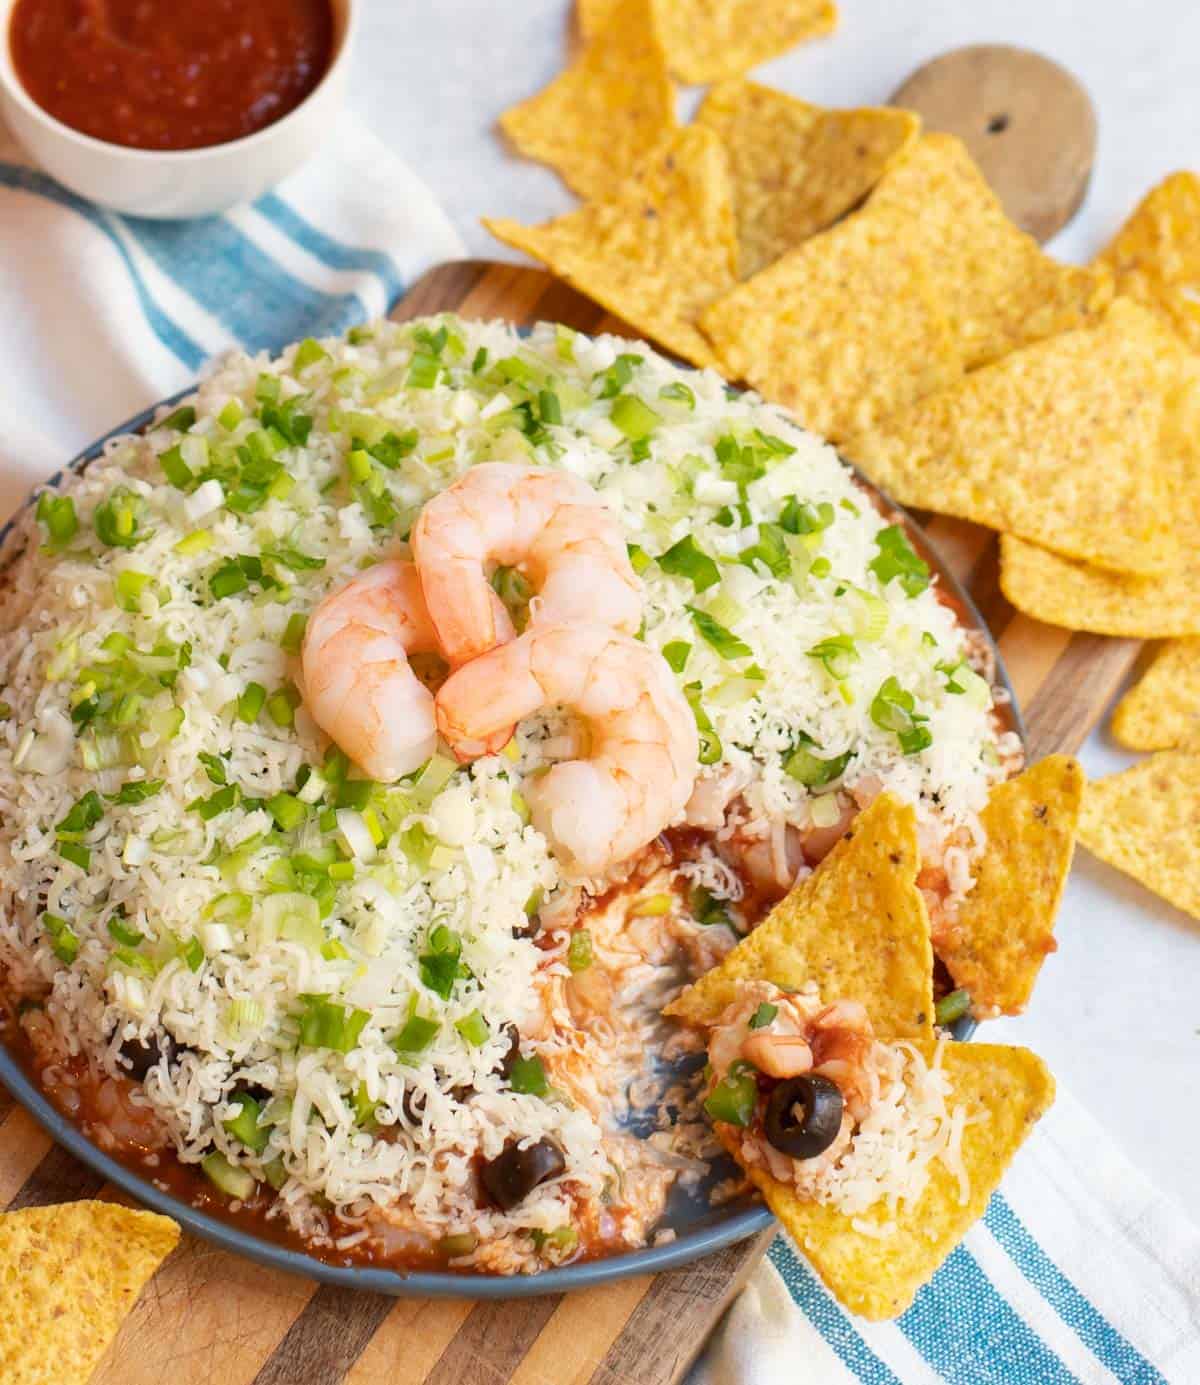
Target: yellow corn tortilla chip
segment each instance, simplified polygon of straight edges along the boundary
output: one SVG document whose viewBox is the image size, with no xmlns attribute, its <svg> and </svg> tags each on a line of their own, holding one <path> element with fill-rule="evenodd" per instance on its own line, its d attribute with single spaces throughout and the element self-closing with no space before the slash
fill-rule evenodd
<svg viewBox="0 0 1200 1385">
<path fill-rule="evenodd" d="M 835 441 L 862 430 L 915 400 L 955 383 L 964 369 L 928 263 L 921 251 L 861 212 L 816 235 L 714 303 L 701 317 L 701 326 L 714 345 L 728 375 L 745 380 L 768 399 L 792 409 L 806 428 Z"/>
<path fill-rule="evenodd" d="M 803 41 L 828 34 L 836 27 L 838 15 L 834 0 L 654 0 L 655 15 L 671 72 L 687 84 L 706 84 L 741 75 L 750 68 L 784 52 Z M 579 0 L 577 10 L 581 34 L 587 41 L 601 32 L 620 0 Z"/>
<path fill-rule="evenodd" d="M 1130 300 L 1116 300 L 1096 327 L 1070 331 L 1011 354 L 939 394 L 919 402 L 845 443 L 845 454 L 898 502 L 957 516 L 1016 535 L 1100 567 L 1148 576 L 1165 571 L 1176 558 L 1177 547 L 1159 442 L 1168 392 L 1164 354 L 1175 350 L 1168 331 L 1152 315 Z"/>
<path fill-rule="evenodd" d="M 498 239 L 544 262 L 548 268 L 667 349 L 699 366 L 713 363 L 713 352 L 694 324 L 700 309 L 737 281 L 736 233 L 725 151 L 712 131 L 690 126 L 682 130 L 612 198 L 590 204 L 539 227 L 525 227 L 508 219 L 483 222 Z"/>
<path fill-rule="evenodd" d="M 1085 789 L 1079 827 L 1079 839 L 1090 852 L 1128 875 L 1185 912 L 1200 919 L 1200 747 L 1159 752 L 1124 772 L 1088 784 Z"/>
<path fill-rule="evenodd" d="M 1112 729 L 1115 739 L 1129 749 L 1151 751 L 1171 748 L 1200 738 L 1200 637 L 1166 642 L 1157 652 L 1142 677 L 1124 696 L 1114 712 Z"/>
<path fill-rule="evenodd" d="M 865 1004 L 877 1034 L 905 1038 L 925 1037 L 933 1033 L 932 958 L 927 910 L 915 883 L 919 862 L 914 809 L 885 793 L 864 810 L 818 869 L 800 883 L 725 959 L 668 1005 L 663 1013 L 696 1025 L 710 1024 L 739 994 L 741 981 L 763 978 L 784 986 L 801 986 L 814 981 L 827 1002 L 845 998 Z"/>
<path fill-rule="evenodd" d="M 920 120 L 914 113 L 892 108 L 829 110 L 747 81 L 727 81 L 711 90 L 695 119 L 719 133 L 729 153 L 738 226 L 741 275 L 750 277 L 805 240 L 832 224 L 862 201 L 892 161 L 909 148 L 919 134 Z"/>
<path fill-rule="evenodd" d="M 503 113 L 499 125 L 522 154 L 555 167 L 568 186 L 585 198 L 602 197 L 619 187 L 643 159 L 676 128 L 675 97 L 652 17 L 652 0 L 618 0 L 607 23 L 575 63 L 538 94 Z"/>
<path fill-rule="evenodd" d="M 1027 1049 L 994 1045 L 948 1043 L 944 1049 L 942 1063 L 953 1084 L 953 1103 L 967 1103 L 970 1112 L 987 1117 L 965 1125 L 961 1151 L 970 1186 L 966 1202 L 959 1202 L 958 1180 L 940 1163 L 933 1165 L 924 1194 L 915 1205 L 901 1204 L 894 1213 L 882 1204 L 852 1220 L 878 1227 L 894 1221 L 895 1230 L 886 1237 L 855 1229 L 851 1219 L 832 1207 L 799 1198 L 791 1188 L 774 1180 L 758 1165 L 746 1170 L 774 1213 L 834 1296 L 849 1310 L 873 1321 L 899 1316 L 983 1211 L 1022 1142 L 1054 1099 L 1054 1080 L 1042 1061 Z M 715 1128 L 727 1149 L 736 1159 L 736 1131 L 720 1124 Z"/>
<path fill-rule="evenodd" d="M 0 1214 L 0 1377 L 8 1385 L 85 1385 L 148 1280 L 179 1240 L 179 1227 L 169 1218 L 107 1202 L 83 1201 L 61 1205 L 31 1208 Z"/>
<path fill-rule="evenodd" d="M 924 134 L 904 157 L 893 162 L 859 215 L 874 218 L 907 243 L 922 249 L 934 267 L 937 286 L 968 369 L 990 362 L 1022 346 L 1092 320 L 1112 296 L 1111 278 L 1106 270 L 1061 264 L 1045 254 L 1035 240 L 1012 224 L 961 140 L 944 133 Z"/>
<path fill-rule="evenodd" d="M 1159 447 L 1168 476 L 1168 519 L 1174 531 L 1178 553 L 1166 572 L 1152 579 L 1123 576 L 1069 559 L 1008 535 L 1001 540 L 1001 586 L 1008 600 L 1024 613 L 1052 624 L 1106 635 L 1142 638 L 1164 638 L 1200 634 L 1200 358 L 1174 346 L 1160 363 L 1174 375 L 1175 385 L 1168 395 Z"/>
<path fill-rule="evenodd" d="M 1025 1008 L 1044 959 L 1055 948 L 1053 925 L 1072 860 L 1084 778 L 1080 765 L 1071 757 L 1055 754 L 994 788 L 980 817 L 987 836 L 986 850 L 972 868 L 977 882 L 960 906 L 955 926 L 935 948 L 957 984 L 970 992 L 973 1012 L 981 1018 L 998 1013 L 1017 1014 Z"/>
<path fill-rule="evenodd" d="M 1192 172 L 1176 172 L 1150 190 L 1118 234 L 1096 261 L 1112 270 L 1118 292 L 1134 298 L 1160 314 L 1194 350 L 1200 350 L 1200 178 Z"/>
</svg>

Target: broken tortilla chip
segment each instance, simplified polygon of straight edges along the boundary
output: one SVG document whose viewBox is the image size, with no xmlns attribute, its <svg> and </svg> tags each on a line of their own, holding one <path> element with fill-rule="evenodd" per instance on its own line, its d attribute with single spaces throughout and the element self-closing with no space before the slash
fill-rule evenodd
<svg viewBox="0 0 1200 1385">
<path fill-rule="evenodd" d="M 1121 230 L 1096 261 L 1113 272 L 1117 292 L 1135 299 L 1160 314 L 1194 350 L 1200 351 L 1200 178 L 1192 172 L 1176 172 L 1157 185 L 1144 198 Z"/>
<path fill-rule="evenodd" d="M 1112 297 L 1111 277 L 1107 271 L 1059 263 L 1045 254 L 1035 240 L 1011 223 L 962 141 L 945 133 L 924 134 L 904 157 L 892 163 L 858 216 L 878 221 L 888 234 L 922 250 L 934 268 L 936 283 L 967 369 L 976 368 L 1030 343 L 1092 321 Z"/>
<path fill-rule="evenodd" d="M 1153 315 L 1128 299 L 1115 300 L 1098 326 L 1066 332 L 1012 354 L 845 442 L 846 455 L 897 502 L 963 518 L 1014 534 L 1094 566 L 1142 575 L 1163 573 L 1178 557 L 1167 490 L 1168 467 L 1160 457 L 1160 440 L 1171 384 L 1175 340 Z"/>
<path fill-rule="evenodd" d="M 590 204 L 539 227 L 526 227 L 508 220 L 485 220 L 484 224 L 498 239 L 544 262 L 552 271 L 670 351 L 697 365 L 713 363 L 713 352 L 694 324 L 700 310 L 737 280 L 736 233 L 725 150 L 712 130 L 687 126 L 610 199 Z"/>
<path fill-rule="evenodd" d="M 1200 748 L 1194 747 L 1160 752 L 1123 772 L 1089 783 L 1085 789 L 1079 827 L 1079 840 L 1091 852 L 1193 917 L 1200 918 Z"/>
<path fill-rule="evenodd" d="M 573 190 L 586 198 L 602 197 L 618 188 L 644 158 L 676 129 L 675 96 L 652 17 L 652 0 L 619 0 L 605 25 L 575 63 L 538 94 L 503 113 L 499 125 L 522 154 L 553 166 Z"/>
<path fill-rule="evenodd" d="M 1170 640 L 1159 649 L 1142 677 L 1123 697 L 1116 709 L 1112 721 L 1113 735 L 1120 744 L 1134 750 L 1151 751 L 1171 748 L 1200 738 L 1200 638 Z"/>
<path fill-rule="evenodd" d="M 671 72 L 689 84 L 706 84 L 734 77 L 804 41 L 833 32 L 838 16 L 834 0 L 654 0 L 654 13 Z M 602 31 L 620 0 L 578 0 L 577 10 L 581 35 L 588 41 Z"/>
<path fill-rule="evenodd" d="M 919 116 L 899 109 L 825 109 L 776 90 L 745 81 L 728 81 L 710 91 L 695 120 L 717 131 L 729 153 L 739 240 L 741 275 L 750 277 L 811 236 L 831 225 L 862 201 L 892 161 L 910 147 L 920 131 Z"/>
<path fill-rule="evenodd" d="M 894 1210 L 884 1201 L 852 1219 L 834 1207 L 799 1197 L 791 1188 L 771 1178 L 760 1165 L 746 1170 L 779 1221 L 833 1294 L 849 1310 L 873 1321 L 900 1315 L 981 1214 L 1022 1142 L 1054 1099 L 1054 1078 L 1034 1053 L 1018 1047 L 947 1042 L 942 1049 L 942 1066 L 952 1084 L 951 1103 L 969 1109 L 960 1150 L 970 1192 L 961 1200 L 958 1178 L 941 1162 L 933 1163 L 923 1196 L 914 1204 L 900 1203 Z M 736 1133 L 731 1127 L 717 1125 L 717 1132 L 729 1152 L 735 1155 Z M 927 1059 L 932 1057 L 932 1046 L 922 1045 Z M 894 1230 L 881 1231 L 889 1222 Z"/>
<path fill-rule="evenodd" d="M 865 809 L 816 871 L 801 881 L 773 911 L 715 967 L 668 1005 L 663 1013 L 696 1025 L 710 1024 L 738 995 L 741 981 L 763 978 L 781 986 L 803 986 L 813 981 L 827 1000 L 850 999 L 865 1004 L 878 1034 L 900 1038 L 930 1037 L 933 1023 L 932 954 L 925 903 L 915 883 L 919 864 L 914 809 L 884 793 Z"/>
<path fill-rule="evenodd" d="M 1175 387 L 1169 391 L 1158 450 L 1168 474 L 1168 519 L 1176 538 L 1177 556 L 1166 572 L 1154 578 L 1127 577 L 1063 557 L 1006 534 L 1001 541 L 1000 581 L 1005 596 L 1018 609 L 1042 621 L 1072 629 L 1120 637 L 1153 638 L 1200 635 L 1200 358 L 1177 346 L 1172 338 Z M 1163 357 L 1164 368 L 1171 364 L 1170 357 Z"/>
<path fill-rule="evenodd" d="M 28 1208 L 0 1214 L 0 1301 L 5 1307 L 0 1319 L 0 1379 L 18 1385 L 83 1385 L 112 1342 L 147 1281 L 179 1241 L 179 1227 L 167 1217 L 102 1201 L 80 1201 L 61 1205 Z"/>
<path fill-rule="evenodd" d="M 878 222 L 855 214 L 808 240 L 717 301 L 701 316 L 701 324 L 730 377 L 743 379 L 768 399 L 794 411 L 804 427 L 834 441 L 861 431 L 913 401 L 951 385 L 962 376 L 963 366 L 928 263 L 922 252 Z"/>
<path fill-rule="evenodd" d="M 1053 925 L 1072 859 L 1084 778 L 1080 765 L 1068 755 L 1052 755 L 993 789 L 980 818 L 988 839 L 983 854 L 972 867 L 977 882 L 959 906 L 957 921 L 946 938 L 937 940 L 937 952 L 956 983 L 970 993 L 973 1013 L 980 1018 L 1023 1011 L 1045 957 L 1054 949 Z"/>
</svg>

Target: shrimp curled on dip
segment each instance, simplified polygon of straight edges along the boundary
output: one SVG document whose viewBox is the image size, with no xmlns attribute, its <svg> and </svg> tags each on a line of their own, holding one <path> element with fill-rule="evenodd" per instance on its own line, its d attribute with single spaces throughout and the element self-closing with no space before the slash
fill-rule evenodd
<svg viewBox="0 0 1200 1385">
<path fill-rule="evenodd" d="M 445 657 L 454 668 L 490 650 L 505 639 L 488 578 L 489 567 L 500 565 L 518 568 L 538 593 L 530 610 L 534 623 L 596 621 L 633 635 L 640 627 L 643 613 L 641 586 L 631 566 L 619 521 L 588 483 L 568 473 L 505 463 L 485 463 L 476 466 L 424 505 L 410 540 L 431 618 Z"/>
<path fill-rule="evenodd" d="M 454 672 L 436 695 L 437 729 L 461 761 L 498 749 L 514 723 L 540 709 L 564 705 L 586 722 L 592 740 L 589 758 L 562 761 L 526 788 L 534 823 L 569 866 L 591 876 L 633 856 L 681 813 L 691 793 L 698 766 L 698 740 L 694 716 L 668 666 L 657 652 L 629 636 L 595 623 L 537 625 L 511 642 L 497 647 Z"/>
<path fill-rule="evenodd" d="M 438 651 L 438 644 L 414 565 L 392 558 L 379 563 L 323 599 L 310 616 L 301 653 L 306 705 L 314 721 L 371 778 L 387 783 L 419 767 L 436 749 L 436 733 L 433 697 L 409 666 L 408 654 Z M 511 638 L 513 632 L 501 602 L 494 595 L 492 619 L 502 638 Z"/>
</svg>

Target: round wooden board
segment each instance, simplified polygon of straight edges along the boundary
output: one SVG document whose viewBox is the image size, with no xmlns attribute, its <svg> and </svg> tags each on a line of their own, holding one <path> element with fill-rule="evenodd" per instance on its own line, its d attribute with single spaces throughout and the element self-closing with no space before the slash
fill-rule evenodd
<svg viewBox="0 0 1200 1385">
<path fill-rule="evenodd" d="M 920 113 L 928 129 L 951 133 L 962 138 L 1013 222 L 1043 242 L 1069 221 L 1084 198 L 1095 157 L 1098 124 L 1090 97 L 1080 82 L 1057 63 L 1031 50 L 1005 45 L 974 45 L 951 51 L 922 66 L 897 89 L 890 103 Z"/>
</svg>

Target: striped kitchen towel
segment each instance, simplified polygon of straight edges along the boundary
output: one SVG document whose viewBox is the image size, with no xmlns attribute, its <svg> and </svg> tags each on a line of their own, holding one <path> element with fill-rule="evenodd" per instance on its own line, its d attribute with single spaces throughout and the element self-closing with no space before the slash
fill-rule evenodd
<svg viewBox="0 0 1200 1385">
<path fill-rule="evenodd" d="M 158 222 L 115 215 L 80 199 L 33 166 L 0 124 L 0 511 L 6 517 L 27 489 L 96 437 L 149 404 L 187 385 L 211 358 L 235 347 L 272 350 L 303 336 L 336 332 L 368 317 L 381 315 L 427 266 L 463 255 L 463 244 L 427 189 L 402 162 L 350 115 L 345 113 L 321 150 L 302 169 L 255 202 L 218 217 L 182 222 Z"/>
<path fill-rule="evenodd" d="M 984 1216 L 896 1323 L 868 1324 L 845 1313 L 781 1235 L 729 1314 L 689 1381 L 689 1385 L 836 1385 L 859 1380 L 874 1385 L 1074 1385 L 1133 1385 L 1193 1385 L 1200 1380 L 1200 1232 L 1126 1160 L 1083 1107 L 1060 1089 L 1057 1102 L 1021 1152 Z"/>
</svg>

